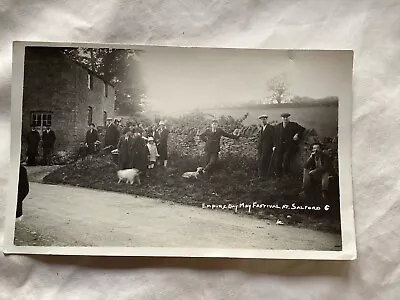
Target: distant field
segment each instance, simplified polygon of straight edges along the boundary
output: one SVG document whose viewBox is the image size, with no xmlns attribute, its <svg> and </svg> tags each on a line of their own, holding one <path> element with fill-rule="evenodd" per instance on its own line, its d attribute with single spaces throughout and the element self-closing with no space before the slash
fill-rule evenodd
<svg viewBox="0 0 400 300">
<path fill-rule="evenodd" d="M 291 114 L 291 119 L 297 122 L 307 128 L 312 128 L 316 130 L 319 136 L 327 136 L 331 137 L 336 135 L 338 123 L 338 106 L 327 106 L 290 107 L 268 108 L 251 107 L 247 108 L 210 109 L 205 111 L 206 112 L 212 114 L 216 117 L 223 115 L 230 115 L 235 118 L 243 117 L 246 112 L 250 114 L 248 117 L 243 123 L 245 126 L 259 123 L 258 116 L 262 114 L 267 114 L 269 117 L 269 121 L 281 121 L 280 113 L 287 112 Z"/>
</svg>

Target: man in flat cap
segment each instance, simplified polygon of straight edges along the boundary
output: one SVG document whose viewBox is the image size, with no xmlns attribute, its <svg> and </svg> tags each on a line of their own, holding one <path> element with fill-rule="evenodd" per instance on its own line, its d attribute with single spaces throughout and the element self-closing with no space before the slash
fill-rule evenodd
<svg viewBox="0 0 400 300">
<path fill-rule="evenodd" d="M 261 121 L 262 125 L 258 138 L 258 142 L 257 146 L 259 163 L 259 175 L 261 179 L 265 179 L 269 174 L 270 169 L 271 165 L 271 160 L 274 148 L 274 127 L 268 123 L 268 115 L 262 115 L 258 117 Z"/>
<path fill-rule="evenodd" d="M 204 150 L 206 155 L 206 166 L 203 170 L 207 173 L 211 172 L 214 168 L 218 160 L 218 156 L 220 151 L 220 140 L 222 136 L 233 139 L 239 139 L 239 135 L 230 134 L 224 131 L 222 128 L 218 127 L 218 120 L 214 119 L 211 124 L 211 128 L 208 128 L 199 136 L 201 140 L 205 141 L 205 146 Z"/>
<path fill-rule="evenodd" d="M 288 117 L 292 116 L 288 113 L 281 113 L 282 120 L 283 121 L 275 126 L 275 138 L 274 145 L 276 148 L 276 176 L 281 177 L 283 172 L 284 175 L 290 175 L 290 167 L 291 161 L 293 157 L 296 153 L 298 149 L 298 143 L 301 137 L 305 130 L 305 128 L 295 122 L 290 121 Z"/>
</svg>

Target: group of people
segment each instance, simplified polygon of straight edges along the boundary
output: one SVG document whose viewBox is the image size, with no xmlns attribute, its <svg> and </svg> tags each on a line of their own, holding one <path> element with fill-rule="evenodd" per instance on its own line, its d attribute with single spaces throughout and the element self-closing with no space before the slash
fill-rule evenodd
<svg viewBox="0 0 400 300">
<path fill-rule="evenodd" d="M 258 118 L 262 121 L 262 128 L 259 135 L 258 143 L 259 165 L 260 177 L 265 178 L 271 175 L 275 175 L 279 178 L 283 175 L 291 175 L 291 163 L 294 156 L 299 149 L 299 142 L 305 132 L 305 128 L 297 123 L 289 120 L 290 113 L 281 113 L 282 121 L 274 126 L 268 124 L 268 115 L 262 115 Z M 332 155 L 327 154 L 322 151 L 322 144 L 318 142 L 313 143 L 310 156 L 303 167 L 303 176 L 302 195 L 306 196 L 311 193 L 312 189 L 317 186 L 320 186 L 323 198 L 328 198 L 329 192 L 329 184 L 330 180 L 335 174 Z"/>
<path fill-rule="evenodd" d="M 104 142 L 104 148 L 111 148 L 112 151 L 117 151 L 119 160 L 119 169 L 125 169 L 136 168 L 142 173 L 147 174 L 148 169 L 153 169 L 156 165 L 167 166 L 168 158 L 168 141 L 169 131 L 166 126 L 165 122 L 161 121 L 156 125 L 145 128 L 142 123 L 138 123 L 128 122 L 123 128 L 118 119 L 113 120 L 107 119 Z M 86 134 L 85 144 L 89 154 L 96 152 L 96 145 L 100 144 L 99 135 L 94 124 L 91 124 L 89 129 Z"/>
<path fill-rule="evenodd" d="M 42 164 L 47 165 L 52 165 L 52 156 L 56 139 L 55 133 L 50 126 L 44 126 L 42 134 L 41 136 L 35 125 L 31 125 L 31 130 L 27 136 L 27 166 L 35 166 L 37 163 L 36 159 L 39 154 L 39 146 L 41 141 L 42 150 L 43 150 Z"/>
<path fill-rule="evenodd" d="M 299 142 L 305 133 L 305 128 L 296 122 L 290 121 L 290 113 L 281 113 L 282 121 L 275 125 L 269 124 L 267 115 L 261 115 L 259 118 L 261 122 L 261 129 L 259 133 L 257 146 L 258 154 L 258 162 L 259 178 L 264 179 L 271 177 L 281 178 L 292 175 L 291 163 L 295 155 L 299 149 Z M 329 181 L 334 173 L 333 160 L 332 156 L 325 154 L 322 150 L 322 144 L 315 142 L 312 146 L 312 152 L 303 169 L 303 189 L 302 194 L 308 194 L 318 183 L 321 187 L 323 198 L 328 197 Z M 218 120 L 212 120 L 211 127 L 207 129 L 199 135 L 201 140 L 205 141 L 205 149 L 206 165 L 204 169 L 205 172 L 212 172 L 217 163 L 220 150 L 220 140 L 222 136 L 236 140 L 240 138 L 240 133 L 228 133 L 218 126 Z"/>
</svg>

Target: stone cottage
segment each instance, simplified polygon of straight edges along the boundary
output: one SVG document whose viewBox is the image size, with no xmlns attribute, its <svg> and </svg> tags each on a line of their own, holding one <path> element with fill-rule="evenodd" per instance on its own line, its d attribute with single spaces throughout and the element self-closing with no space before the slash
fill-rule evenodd
<svg viewBox="0 0 400 300">
<path fill-rule="evenodd" d="M 67 57 L 59 48 L 45 47 L 27 47 L 25 54 L 22 123 L 22 139 L 29 132 L 31 123 L 37 126 L 42 132 L 43 126 L 50 125 L 55 132 L 57 137 L 55 151 L 69 151 L 75 149 L 84 139 L 89 124 L 93 122 L 97 126 L 104 126 L 108 117 L 114 117 L 115 99 L 116 99 L 114 87 L 103 79 L 80 64 Z"/>
</svg>

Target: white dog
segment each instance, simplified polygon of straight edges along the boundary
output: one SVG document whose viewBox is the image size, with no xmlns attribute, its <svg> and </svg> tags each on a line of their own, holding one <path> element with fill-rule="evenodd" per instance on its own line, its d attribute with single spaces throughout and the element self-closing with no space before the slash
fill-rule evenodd
<svg viewBox="0 0 400 300">
<path fill-rule="evenodd" d="M 186 172 L 181 176 L 184 178 L 193 178 L 198 179 L 198 176 L 203 173 L 204 173 L 204 168 L 200 167 L 198 167 L 196 172 Z"/>
<path fill-rule="evenodd" d="M 127 184 L 128 183 L 133 184 L 135 180 L 140 184 L 141 183 L 139 175 L 139 170 L 134 168 L 132 169 L 130 169 L 118 170 L 117 174 L 119 179 L 118 184 L 122 181 L 125 180 Z"/>
</svg>

